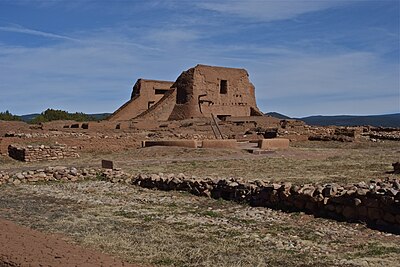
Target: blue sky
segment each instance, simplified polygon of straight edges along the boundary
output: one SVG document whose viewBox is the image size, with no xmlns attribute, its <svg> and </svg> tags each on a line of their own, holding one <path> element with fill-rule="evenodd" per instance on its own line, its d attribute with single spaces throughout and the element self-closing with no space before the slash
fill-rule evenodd
<svg viewBox="0 0 400 267">
<path fill-rule="evenodd" d="M 0 111 L 8 110 L 16 114 L 36 113 L 51 108 L 90 113 L 112 112 L 129 99 L 132 86 L 138 78 L 175 80 L 181 72 L 197 64 L 202 64 L 244 68 L 249 71 L 250 78 L 256 88 L 257 103 L 263 112 L 276 111 L 292 116 L 348 114 L 380 114 L 400 112 L 400 42 L 399 38 L 400 10 L 400 1 L 343 1 L 329 0 L 311 1 L 225 0 L 203 1 L 179 0 L 166 1 L 156 0 L 109 1 L 105 0 L 0 0 Z"/>
</svg>

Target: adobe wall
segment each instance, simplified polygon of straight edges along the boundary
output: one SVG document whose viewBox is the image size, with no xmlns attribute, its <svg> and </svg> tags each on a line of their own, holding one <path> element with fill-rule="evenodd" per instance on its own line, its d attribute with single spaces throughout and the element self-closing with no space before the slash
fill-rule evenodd
<svg viewBox="0 0 400 267">
<path fill-rule="evenodd" d="M 242 69 L 198 65 L 181 74 L 173 86 L 177 88 L 177 98 L 176 105 L 169 119 L 171 120 L 184 119 L 199 117 L 209 117 L 213 114 L 216 115 L 239 116 L 262 115 L 256 105 L 254 85 L 249 80 L 249 76 L 246 70 Z M 222 90 L 223 84 L 225 80 L 226 90 Z"/>
<path fill-rule="evenodd" d="M 266 150 L 285 149 L 289 148 L 289 139 L 281 138 L 275 138 L 271 139 L 263 139 L 258 141 L 258 147 L 261 149 Z"/>
<path fill-rule="evenodd" d="M 197 148 L 197 142 L 194 140 L 157 140 L 153 141 L 142 141 L 142 147 L 161 146 L 173 146 L 182 147 L 193 148 Z"/>
<path fill-rule="evenodd" d="M 172 89 L 166 93 L 161 100 L 156 103 L 151 107 L 147 110 L 137 116 L 135 119 L 140 120 L 167 121 L 174 107 L 176 99 L 176 89 Z"/>
<path fill-rule="evenodd" d="M 167 81 L 147 80 L 143 79 L 139 79 L 134 86 L 131 95 L 131 99 L 122 106 L 115 112 L 110 116 L 109 121 L 119 121 L 128 120 L 132 119 L 136 117 L 147 110 L 152 106 L 161 100 L 166 92 L 170 90 L 170 88 L 173 84 L 173 82 Z"/>
<path fill-rule="evenodd" d="M 223 140 L 203 140 L 202 143 L 202 148 L 210 148 L 227 149 L 234 149 L 238 148 L 237 141 L 234 139 L 227 139 Z"/>
</svg>

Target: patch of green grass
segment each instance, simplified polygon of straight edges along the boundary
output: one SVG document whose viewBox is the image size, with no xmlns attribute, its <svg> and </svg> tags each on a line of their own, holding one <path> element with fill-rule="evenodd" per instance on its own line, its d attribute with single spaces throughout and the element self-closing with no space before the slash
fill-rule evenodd
<svg viewBox="0 0 400 267">
<path fill-rule="evenodd" d="M 208 210 L 203 212 L 200 214 L 214 218 L 222 217 L 220 214 L 211 210 Z"/>
<path fill-rule="evenodd" d="M 122 210 L 118 210 L 120 211 L 116 211 L 112 214 L 116 216 L 121 216 L 125 218 L 135 218 L 136 216 L 136 214 L 135 213 Z"/>
<path fill-rule="evenodd" d="M 150 222 L 154 220 L 154 217 L 149 215 L 145 215 L 144 217 L 143 215 L 143 220 L 146 222 Z"/>
<path fill-rule="evenodd" d="M 378 257 L 389 254 L 393 253 L 395 254 L 399 254 L 400 252 L 400 247 L 387 246 L 383 246 L 379 244 L 375 243 L 366 243 L 368 244 L 363 244 L 356 247 L 356 248 L 360 250 L 358 251 L 352 255 L 354 258 L 373 257 Z"/>
<path fill-rule="evenodd" d="M 176 263 L 173 259 L 166 257 L 162 257 L 164 258 L 160 258 L 156 259 L 152 262 L 153 264 L 167 266 L 176 265 Z"/>
</svg>

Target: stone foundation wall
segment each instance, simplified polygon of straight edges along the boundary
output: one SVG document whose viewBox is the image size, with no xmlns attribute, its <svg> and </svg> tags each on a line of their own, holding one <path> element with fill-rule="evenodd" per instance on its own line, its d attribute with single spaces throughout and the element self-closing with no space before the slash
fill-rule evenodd
<svg viewBox="0 0 400 267">
<path fill-rule="evenodd" d="M 48 146 L 42 145 L 36 145 L 34 146 L 30 145 L 26 146 L 10 145 L 8 147 L 8 153 L 11 158 L 22 161 L 29 162 L 42 161 L 62 159 L 69 158 L 79 158 L 76 147 L 67 147 L 66 145 L 62 145 L 57 145 Z"/>
<path fill-rule="evenodd" d="M 400 233 L 400 179 L 370 181 L 369 185 L 363 182 L 356 184 L 343 185 L 333 184 L 308 184 L 299 186 L 288 183 L 271 183 L 260 180 L 249 182 L 233 179 L 195 179 L 189 178 L 182 174 L 178 175 L 156 175 L 139 175 L 132 179 L 132 183 L 147 188 L 155 188 L 161 190 L 176 190 L 187 191 L 195 195 L 204 196 L 247 203 L 253 206 L 260 206 L 287 211 L 303 211 L 318 216 L 353 222 L 364 222 L 372 226 Z"/>
<path fill-rule="evenodd" d="M 180 174 L 138 174 L 134 175 L 126 173 L 118 169 L 99 169 L 56 167 L 48 167 L 40 170 L 11 173 L 0 171 L 0 184 L 12 184 L 17 185 L 23 183 L 42 181 L 68 181 L 72 182 L 87 179 L 99 179 L 116 183 L 120 182 L 148 188 L 168 191 L 173 190 L 185 191 L 195 195 L 223 199 L 258 206 L 287 211 L 301 211 L 318 216 L 353 222 L 362 222 L 372 227 L 400 234 L 400 179 L 373 180 L 368 183 L 362 182 L 355 184 L 340 185 L 336 184 L 317 184 L 295 185 L 288 183 L 274 183 L 258 180 L 250 182 L 232 178 L 228 179 L 195 178 Z"/>
</svg>

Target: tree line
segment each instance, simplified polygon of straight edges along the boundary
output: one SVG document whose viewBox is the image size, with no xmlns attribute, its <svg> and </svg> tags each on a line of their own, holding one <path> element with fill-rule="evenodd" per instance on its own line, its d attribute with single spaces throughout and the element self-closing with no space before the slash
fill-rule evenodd
<svg viewBox="0 0 400 267">
<path fill-rule="evenodd" d="M 5 112 L 0 112 L 0 120 L 9 121 L 20 121 L 22 120 L 19 116 L 11 114 L 7 109 Z"/>
<path fill-rule="evenodd" d="M 84 113 L 78 112 L 74 113 L 70 113 L 66 111 L 60 110 L 51 109 L 48 109 L 27 122 L 34 124 L 45 122 L 48 122 L 58 120 L 63 120 L 86 121 L 94 121 L 99 119 L 97 118 Z M 0 120 L 9 121 L 23 121 L 22 117 L 20 116 L 15 115 L 11 114 L 8 110 L 4 112 L 0 112 Z"/>
</svg>

